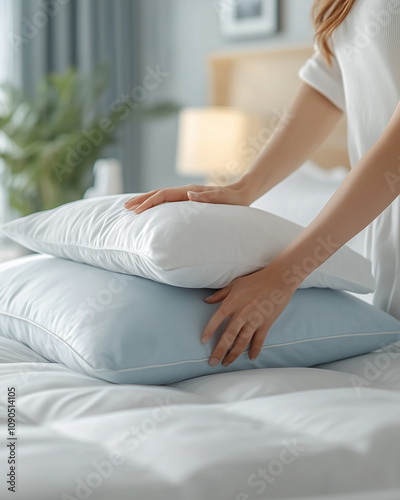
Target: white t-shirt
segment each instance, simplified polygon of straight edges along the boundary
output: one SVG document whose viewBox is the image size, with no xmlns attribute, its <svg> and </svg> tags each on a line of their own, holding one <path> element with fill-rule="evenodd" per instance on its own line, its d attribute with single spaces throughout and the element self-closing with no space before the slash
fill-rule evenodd
<svg viewBox="0 0 400 500">
<path fill-rule="evenodd" d="M 328 98 L 347 114 L 349 155 L 352 167 L 373 146 L 384 131 L 400 101 L 400 0 L 357 0 L 346 19 L 334 32 L 331 41 L 331 46 L 334 53 L 333 66 L 329 67 L 317 49 L 313 57 L 308 60 L 299 72 L 300 78 Z M 373 300 L 375 305 L 400 319 L 400 198 L 398 198 L 367 227 L 365 254 L 371 259 L 374 276 L 377 284 Z M 400 136 L 399 138 L 399 165 L 400 163 Z"/>
</svg>

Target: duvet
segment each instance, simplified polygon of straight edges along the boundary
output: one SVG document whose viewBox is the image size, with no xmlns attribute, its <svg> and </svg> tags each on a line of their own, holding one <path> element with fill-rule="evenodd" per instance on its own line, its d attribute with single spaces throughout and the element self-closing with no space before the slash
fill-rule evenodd
<svg viewBox="0 0 400 500">
<path fill-rule="evenodd" d="M 277 368 L 225 373 L 200 377 L 167 386 L 116 385 L 76 373 L 61 365 L 48 362 L 22 344 L 0 337 L 0 447 L 1 497 L 22 500 L 154 500 L 248 500 L 252 499 L 379 500 L 400 499 L 400 346 L 394 345 L 373 353 L 311 368 Z"/>
</svg>

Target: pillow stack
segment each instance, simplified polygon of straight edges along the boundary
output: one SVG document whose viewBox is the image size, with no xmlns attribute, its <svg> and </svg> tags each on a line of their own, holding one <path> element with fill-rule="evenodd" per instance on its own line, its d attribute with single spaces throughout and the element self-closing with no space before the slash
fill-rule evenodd
<svg viewBox="0 0 400 500">
<path fill-rule="evenodd" d="M 255 208 L 231 205 L 209 204 L 191 201 L 161 204 L 139 215 L 125 209 L 124 202 L 134 195 L 116 195 L 73 202 L 49 211 L 37 213 L 11 222 L 1 228 L 7 237 L 36 252 L 45 253 L 98 267 L 106 270 L 149 278 L 162 283 L 187 288 L 222 288 L 237 277 L 251 273 L 265 266 L 302 231 L 303 227 L 283 218 Z M 368 294 L 375 286 L 369 261 L 347 247 L 343 247 L 311 274 L 302 284 L 301 288 L 318 287 L 339 289 Z M 322 242 L 315 256 L 332 251 L 332 241 Z M 287 279 L 297 280 L 295 273 Z"/>
<path fill-rule="evenodd" d="M 251 273 L 267 265 L 304 228 L 285 219 L 251 207 L 183 202 L 162 204 L 138 215 L 125 209 L 124 203 L 134 195 L 128 194 L 79 201 L 13 221 L 1 227 L 3 234 L 31 250 L 48 255 L 32 255 L 0 265 L 0 334 L 20 341 L 51 361 L 60 362 L 73 369 L 115 383 L 168 384 L 189 378 L 213 373 L 265 367 L 310 366 L 364 353 L 398 340 L 400 333 L 400 322 L 382 311 L 344 292 L 369 293 L 375 288 L 369 261 L 347 247 L 342 247 L 306 278 L 294 294 L 288 306 L 269 331 L 260 354 L 255 362 L 249 361 L 247 350 L 227 368 L 210 366 L 207 361 L 227 324 L 221 325 L 207 345 L 200 344 L 201 333 L 219 304 L 206 304 L 204 300 L 214 289 L 224 287 L 237 277 Z M 313 259 L 333 249 L 330 241 L 321 241 Z M 294 270 L 286 276 L 294 286 L 299 279 Z"/>
</svg>

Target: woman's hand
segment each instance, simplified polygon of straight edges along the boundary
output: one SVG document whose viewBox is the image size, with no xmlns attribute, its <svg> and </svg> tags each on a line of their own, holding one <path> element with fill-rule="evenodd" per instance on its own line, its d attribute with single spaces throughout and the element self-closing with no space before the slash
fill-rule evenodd
<svg viewBox="0 0 400 500">
<path fill-rule="evenodd" d="M 125 208 L 138 214 L 150 208 L 162 203 L 167 202 L 188 201 L 188 200 L 200 202 L 222 204 L 243 205 L 248 206 L 251 202 L 244 187 L 239 182 L 225 187 L 213 186 L 189 185 L 173 188 L 154 190 L 132 198 L 125 203 Z"/>
<path fill-rule="evenodd" d="M 251 342 L 249 350 L 249 357 L 252 361 L 258 356 L 262 348 L 266 336 L 271 326 L 280 315 L 292 297 L 294 290 L 282 282 L 283 271 L 281 266 L 278 270 L 271 265 L 252 274 L 237 278 L 228 285 L 204 300 L 209 303 L 216 303 L 222 301 L 221 305 L 211 318 L 203 332 L 201 340 L 203 344 L 210 339 L 220 324 L 229 316 L 230 321 L 210 357 L 209 364 L 214 367 L 223 359 L 223 366 L 227 366 L 237 359 Z"/>
</svg>

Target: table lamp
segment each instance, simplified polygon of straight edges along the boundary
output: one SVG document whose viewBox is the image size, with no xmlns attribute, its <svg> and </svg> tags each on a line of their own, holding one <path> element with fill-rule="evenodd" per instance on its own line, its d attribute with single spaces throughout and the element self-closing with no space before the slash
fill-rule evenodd
<svg viewBox="0 0 400 500">
<path fill-rule="evenodd" d="M 207 185 L 226 185 L 242 175 L 254 160 L 249 153 L 249 140 L 261 130 L 263 121 L 260 116 L 237 109 L 226 107 L 209 107 L 205 108 L 187 108 L 181 111 L 179 119 L 179 126 L 176 169 L 180 173 L 186 175 L 205 175 Z"/>
</svg>

